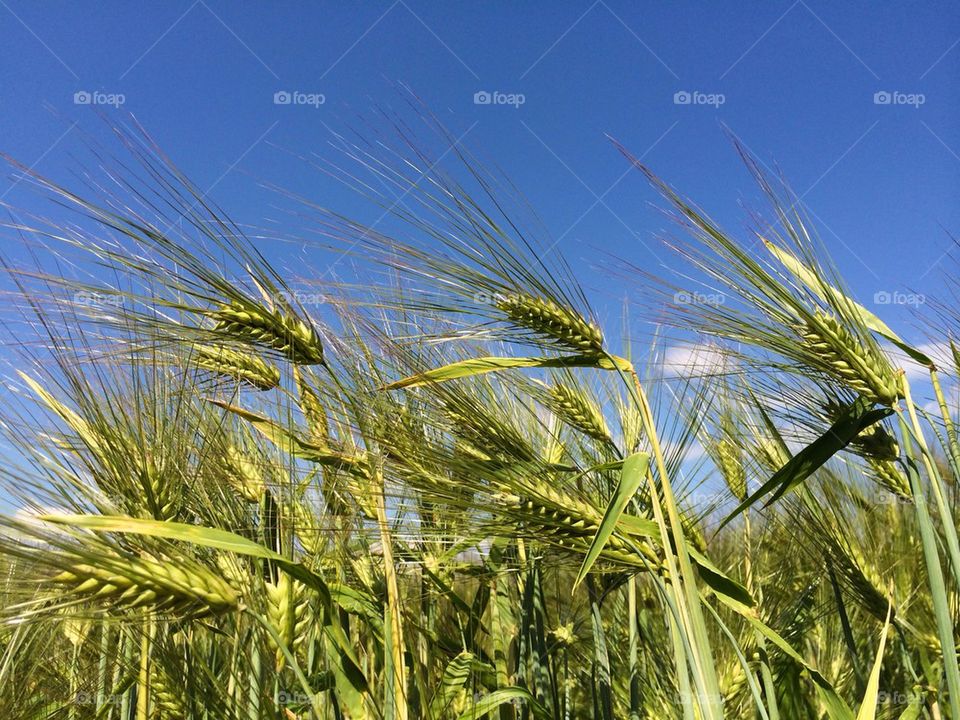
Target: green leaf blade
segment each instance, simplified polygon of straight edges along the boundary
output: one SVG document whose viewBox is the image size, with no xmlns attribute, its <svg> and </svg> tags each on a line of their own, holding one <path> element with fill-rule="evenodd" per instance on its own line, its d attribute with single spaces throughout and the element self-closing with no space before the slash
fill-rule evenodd
<svg viewBox="0 0 960 720">
<path fill-rule="evenodd" d="M 609 539 L 614 532 L 627 505 L 645 479 L 649 464 L 649 453 L 640 452 L 629 456 L 624 461 L 619 481 L 615 492 L 608 505 L 596 534 L 584 559 L 574 585 L 574 589 L 582 582 L 600 555 Z"/>
</svg>

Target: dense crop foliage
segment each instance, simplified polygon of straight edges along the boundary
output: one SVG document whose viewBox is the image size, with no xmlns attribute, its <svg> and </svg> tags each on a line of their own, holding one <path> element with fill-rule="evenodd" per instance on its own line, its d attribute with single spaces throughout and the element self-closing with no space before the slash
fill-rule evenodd
<svg viewBox="0 0 960 720">
<path fill-rule="evenodd" d="M 311 288 L 269 264 L 254 242 L 138 137 L 124 137 L 140 168 L 115 167 L 80 193 L 32 178 L 81 219 L 62 224 L 24 218 L 14 229 L 52 255 L 74 258 L 57 272 L 14 270 L 22 312 L 13 389 L 0 417 L 10 450 L 1 466 L 8 494 L 24 508 L 1 521 L 0 707 L 12 718 L 365 718 L 684 718 L 845 719 L 960 718 L 960 673 L 957 662 L 960 548 L 954 515 L 960 466 L 955 400 L 943 391 L 939 374 L 958 375 L 960 318 L 951 304 L 938 307 L 930 338 L 945 356 L 931 359 L 850 297 L 798 211 L 798 202 L 749 163 L 770 199 L 774 222 L 740 243 L 624 152 L 667 200 L 688 240 L 671 243 L 705 285 L 681 288 L 635 274 L 658 313 L 624 322 L 632 331 L 602 326 L 556 249 L 522 230 L 504 185 L 453 144 L 445 149 L 461 161 L 460 181 L 438 171 L 438 161 L 404 141 L 378 157 L 368 146 L 343 145 L 346 158 L 326 168 L 381 206 L 399 227 L 390 233 L 308 205 L 310 229 L 361 267 L 364 287 L 322 282 Z M 636 344 L 655 321 L 699 343 L 688 368 L 665 370 L 663 339 Z M 937 402 L 917 405 L 920 384 Z"/>
</svg>

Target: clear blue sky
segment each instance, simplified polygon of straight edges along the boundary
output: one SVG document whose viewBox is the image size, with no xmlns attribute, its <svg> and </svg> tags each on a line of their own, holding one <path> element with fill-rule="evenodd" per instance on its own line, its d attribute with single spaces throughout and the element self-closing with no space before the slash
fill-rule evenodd
<svg viewBox="0 0 960 720">
<path fill-rule="evenodd" d="M 108 119 L 132 112 L 181 168 L 240 221 L 259 225 L 272 217 L 274 198 L 255 184 L 259 179 L 352 211 L 359 206 L 347 191 L 281 151 L 323 152 L 329 129 L 344 131 L 377 104 L 396 105 L 400 82 L 416 91 L 456 134 L 502 168 L 527 196 L 574 265 L 588 269 L 601 247 L 649 268 L 667 255 L 651 239 L 665 221 L 648 206 L 653 195 L 603 137 L 612 134 L 733 230 L 744 226 L 739 200 L 755 201 L 756 191 L 724 135 L 725 125 L 765 162 L 779 165 L 812 213 L 822 220 L 821 233 L 861 299 L 881 290 L 934 287 L 960 222 L 956 201 L 960 180 L 960 133 L 957 79 L 960 68 L 960 5 L 948 2 L 826 2 L 819 0 L 756 2 L 488 2 L 236 3 L 207 0 L 143 3 L 0 0 L 0 46 L 2 50 L 0 149 L 56 179 L 74 170 L 80 131 L 100 126 L 91 107 L 73 102 L 77 92 L 123 95 L 122 107 L 99 106 Z M 275 92 L 323 94 L 323 105 L 276 105 Z M 474 103 L 480 91 L 524 95 L 522 106 Z M 24 188 L 3 186 L 4 201 L 34 205 Z M 623 291 L 583 272 L 588 285 L 611 296 Z M 700 93 L 691 104 L 676 104 L 677 92 Z M 877 92 L 898 93 L 888 105 L 874 102 Z M 723 104 L 704 103 L 721 94 Z"/>
</svg>

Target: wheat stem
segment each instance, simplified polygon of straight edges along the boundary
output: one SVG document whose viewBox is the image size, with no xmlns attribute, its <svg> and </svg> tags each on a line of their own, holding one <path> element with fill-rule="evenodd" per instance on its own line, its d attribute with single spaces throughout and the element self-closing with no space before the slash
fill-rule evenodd
<svg viewBox="0 0 960 720">
<path fill-rule="evenodd" d="M 920 534 L 940 646 L 948 688 L 948 699 L 950 704 L 952 717 L 960 717 L 960 669 L 957 662 L 953 617 L 947 595 L 935 529 L 928 510 L 925 496 L 919 475 L 914 466 L 909 466 L 908 472 L 913 490 L 915 511 Z M 907 458 L 913 458 L 913 444 L 907 422 L 901 413 L 899 418 L 905 441 Z M 908 406 L 912 404 L 909 398 L 908 382 L 904 381 Z"/>
<path fill-rule="evenodd" d="M 930 481 L 929 485 L 932 490 L 943 529 L 949 554 L 951 568 L 958 592 L 960 590 L 960 541 L 958 541 L 956 523 L 951 510 L 946 500 L 941 476 L 924 437 L 922 428 L 919 422 L 910 390 L 910 386 L 904 373 L 902 379 L 903 393 L 912 428 L 912 434 L 920 450 L 920 455 Z"/>
<path fill-rule="evenodd" d="M 945 429 L 949 459 L 954 477 L 960 480 L 960 447 L 955 426 L 940 383 L 937 371 L 932 366 L 929 370 L 932 384 Z"/>
<path fill-rule="evenodd" d="M 393 676 L 390 680 L 393 696 L 393 705 L 396 720 L 407 720 L 408 712 L 402 617 L 399 588 L 393 554 L 392 540 L 386 513 L 384 480 L 382 472 L 378 468 L 376 474 L 379 487 L 375 494 L 375 503 L 376 519 L 380 535 L 387 594 L 386 610 L 387 616 L 386 621 L 390 626 L 390 646 L 387 651 L 391 654 Z"/>
<path fill-rule="evenodd" d="M 140 663 L 137 687 L 137 720 L 149 720 L 150 694 L 150 680 L 149 676 L 150 660 L 150 654 L 154 625 L 150 619 L 145 619 L 140 648 Z"/>
<path fill-rule="evenodd" d="M 705 718 L 722 718 L 722 704 L 715 664 L 710 647 L 693 570 L 686 547 L 682 521 L 678 511 L 659 441 L 654 419 L 645 391 L 635 369 L 631 368 L 630 372 L 635 392 L 635 396 L 653 453 L 664 496 L 664 503 L 670 523 L 670 528 L 677 551 L 676 560 L 679 564 L 679 571 L 668 545 L 664 542 L 664 552 L 670 576 L 678 586 L 677 595 L 678 602 L 684 592 L 686 601 L 678 603 L 679 616 L 691 642 L 691 660 L 698 692 L 698 703 Z M 660 506 L 659 496 L 652 474 L 648 470 L 648 483 L 652 506 L 663 538 L 668 538 L 668 532 Z"/>
</svg>

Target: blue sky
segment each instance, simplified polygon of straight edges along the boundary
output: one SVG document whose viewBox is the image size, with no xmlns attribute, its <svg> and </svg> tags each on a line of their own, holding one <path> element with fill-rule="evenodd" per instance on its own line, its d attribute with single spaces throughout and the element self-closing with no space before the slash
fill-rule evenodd
<svg viewBox="0 0 960 720">
<path fill-rule="evenodd" d="M 604 137 L 614 136 L 733 231 L 745 228 L 740 202 L 757 205 L 756 191 L 724 133 L 733 132 L 764 162 L 780 167 L 820 225 L 819 231 L 859 297 L 869 302 L 875 293 L 937 288 L 960 216 L 955 200 L 960 182 L 960 132 L 956 78 L 960 69 L 960 7 L 952 3 L 789 2 L 486 2 L 231 3 L 209 0 L 151 3 L 0 1 L 2 63 L 0 149 L 54 179 L 70 179 L 83 132 L 103 133 L 95 111 L 124 122 L 132 112 L 184 171 L 241 222 L 258 225 L 272 220 L 277 199 L 256 184 L 264 180 L 373 221 L 380 214 L 284 151 L 324 153 L 330 130 L 345 132 L 378 105 L 399 105 L 398 83 L 408 85 L 467 144 L 514 179 L 609 316 L 617 314 L 616 298 L 632 288 L 590 272 L 600 249 L 626 257 L 639 266 L 677 265 L 652 237 L 666 222 L 648 205 L 655 197 Z M 11 204 L 33 208 L 37 200 L 6 177 L 0 195 Z M 523 95 L 523 104 L 475 103 L 480 92 Z M 288 105 L 274 103 L 277 92 L 302 93 Z M 317 255 L 309 264 L 320 271 L 334 259 Z M 903 315 L 905 308 L 885 307 L 882 314 Z"/>
</svg>

